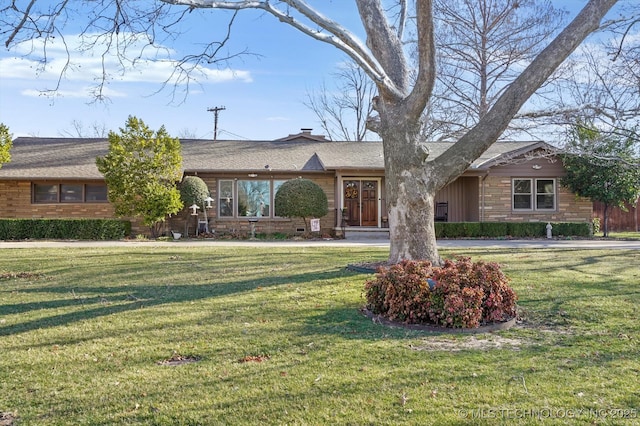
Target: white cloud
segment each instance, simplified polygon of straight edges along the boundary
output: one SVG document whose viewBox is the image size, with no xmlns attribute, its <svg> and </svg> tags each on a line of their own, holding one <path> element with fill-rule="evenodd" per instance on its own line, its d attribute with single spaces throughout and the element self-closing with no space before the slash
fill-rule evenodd
<svg viewBox="0 0 640 426">
<path fill-rule="evenodd" d="M 96 44 L 93 50 L 87 50 L 87 35 L 83 38 L 77 35 L 67 35 L 63 41 L 57 39 L 44 46 L 42 40 L 34 40 L 18 44 L 11 52 L 17 56 L 0 58 L 0 73 L 3 79 L 30 79 L 49 80 L 55 82 L 62 76 L 64 80 L 91 83 L 95 84 L 103 79 L 112 82 L 135 83 L 166 83 L 170 85 L 183 85 L 187 83 L 208 84 L 216 84 L 236 81 L 248 83 L 253 81 L 250 71 L 243 70 L 208 68 L 200 65 L 194 66 L 187 64 L 184 69 L 188 70 L 189 78 L 183 73 L 176 72 L 179 62 L 168 57 L 176 53 L 166 47 L 153 48 L 136 41 L 126 47 L 126 52 L 137 55 L 144 54 L 144 57 L 128 58 L 122 59 L 111 53 L 100 55 L 102 44 Z M 43 52 L 41 58 L 33 59 L 36 52 Z"/>
</svg>

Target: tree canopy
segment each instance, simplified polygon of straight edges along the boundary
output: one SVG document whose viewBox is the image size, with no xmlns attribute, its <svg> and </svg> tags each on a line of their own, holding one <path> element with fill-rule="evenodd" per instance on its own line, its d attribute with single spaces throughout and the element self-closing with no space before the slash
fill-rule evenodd
<svg viewBox="0 0 640 426">
<path fill-rule="evenodd" d="M 163 126 L 155 132 L 147 127 L 143 121 L 130 115 L 125 126 L 118 132 L 109 132 L 109 152 L 106 156 L 97 158 L 96 163 L 100 172 L 104 175 L 107 184 L 109 201 L 114 205 L 116 215 L 123 217 L 140 217 L 145 225 L 150 227 L 154 236 L 158 234 L 159 226 L 168 215 L 177 213 L 183 206 L 176 184 L 180 179 L 182 160 L 180 143 L 178 139 L 169 136 Z"/>
<path fill-rule="evenodd" d="M 625 208 L 625 203 L 635 204 L 640 196 L 640 157 L 634 148 L 634 139 L 628 137 L 624 138 L 615 138 L 609 135 L 603 135 L 592 125 L 579 123 L 575 125 L 567 144 L 575 153 L 563 154 L 563 162 L 567 172 L 560 182 L 578 195 L 603 203 L 605 207 L 604 228 L 604 236 L 608 236 L 608 217 L 609 207 L 618 207 Z"/>
<path fill-rule="evenodd" d="M 4 164 L 9 162 L 11 159 L 10 151 L 12 147 L 12 136 L 9 131 L 9 128 L 4 124 L 0 122 L 0 168 Z"/>
</svg>

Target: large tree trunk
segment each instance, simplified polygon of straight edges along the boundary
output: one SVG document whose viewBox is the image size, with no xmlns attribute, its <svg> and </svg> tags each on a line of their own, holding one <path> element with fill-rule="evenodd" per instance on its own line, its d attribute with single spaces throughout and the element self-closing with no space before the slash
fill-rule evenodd
<svg viewBox="0 0 640 426">
<path fill-rule="evenodd" d="M 390 228 L 390 247 L 389 262 L 397 263 L 404 259 L 421 259 L 428 260 L 437 265 L 441 264 L 436 242 L 434 222 L 434 195 L 428 191 L 421 190 L 420 182 L 421 178 L 410 173 L 403 173 L 403 175 L 386 180 L 387 205 Z"/>
<path fill-rule="evenodd" d="M 429 175 L 432 167 L 425 167 L 428 155 L 426 146 L 421 143 L 419 133 L 421 121 L 418 117 L 408 113 L 400 106 L 388 106 L 380 116 L 385 124 L 381 131 L 384 143 L 386 199 L 386 206 L 389 220 L 390 240 L 390 248 L 389 263 L 397 263 L 405 259 L 428 260 L 437 265 L 441 264 L 436 243 L 434 221 L 434 199 L 438 189 Z"/>
</svg>

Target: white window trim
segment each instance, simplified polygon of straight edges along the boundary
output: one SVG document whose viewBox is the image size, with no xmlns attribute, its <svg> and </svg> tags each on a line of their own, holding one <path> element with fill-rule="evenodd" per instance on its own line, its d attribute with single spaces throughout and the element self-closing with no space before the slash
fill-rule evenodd
<svg viewBox="0 0 640 426">
<path fill-rule="evenodd" d="M 216 215 L 218 219 L 232 219 L 236 217 L 235 214 L 237 200 L 236 197 L 236 187 L 234 179 L 217 179 L 217 186 Z M 231 215 L 225 216 L 221 216 L 222 186 L 224 182 L 231 182 Z"/>
<path fill-rule="evenodd" d="M 511 197 L 512 211 L 517 212 L 552 212 L 557 210 L 557 179 L 544 177 L 536 178 L 514 177 L 511 181 Z M 515 207 L 515 180 L 529 180 L 531 183 L 531 191 L 530 195 L 531 207 L 527 209 Z M 537 195 L 545 195 L 542 193 L 537 193 L 537 180 L 553 181 L 553 208 L 537 208 Z"/>
</svg>

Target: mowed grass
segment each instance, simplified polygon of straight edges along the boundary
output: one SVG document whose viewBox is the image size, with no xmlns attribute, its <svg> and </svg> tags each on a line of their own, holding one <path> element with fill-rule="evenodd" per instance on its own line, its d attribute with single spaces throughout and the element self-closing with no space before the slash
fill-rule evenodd
<svg viewBox="0 0 640 426">
<path fill-rule="evenodd" d="M 626 231 L 611 231 L 613 232 L 609 232 L 608 238 L 616 239 L 629 240 L 640 240 L 640 232 Z M 604 233 L 599 233 L 595 235 L 598 237 L 602 237 Z"/>
<path fill-rule="evenodd" d="M 0 413 L 10 414 L 18 425 L 285 425 L 355 424 L 360 425 L 541 424 L 640 424 L 640 328 L 638 309 L 640 302 L 640 252 L 619 250 L 485 250 L 443 251 L 446 257 L 458 254 L 501 263 L 519 297 L 522 321 L 511 330 L 479 335 L 438 334 L 381 326 L 358 312 L 364 303 L 362 289 L 368 275 L 345 270 L 346 264 L 386 259 L 387 251 L 373 248 L 184 248 L 168 246 L 142 248 L 4 249 L 0 255 Z M 184 358 L 198 361 L 176 366 L 162 365 L 162 361 Z"/>
</svg>

